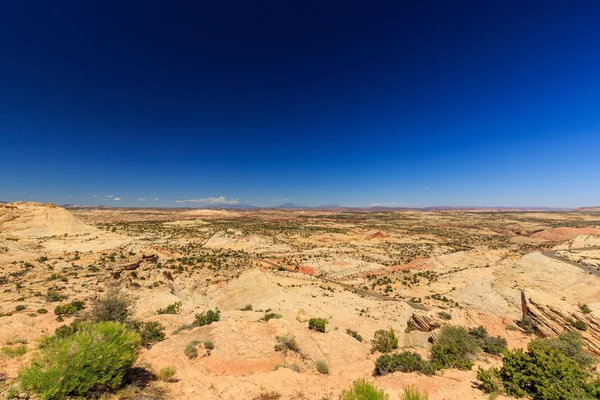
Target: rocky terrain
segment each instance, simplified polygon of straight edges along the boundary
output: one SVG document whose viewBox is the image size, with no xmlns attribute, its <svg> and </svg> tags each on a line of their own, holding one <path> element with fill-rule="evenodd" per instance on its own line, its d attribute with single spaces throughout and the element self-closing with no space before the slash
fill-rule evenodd
<svg viewBox="0 0 600 400">
<path fill-rule="evenodd" d="M 446 324 L 486 328 L 489 335 L 505 337 L 509 348 L 524 348 L 535 336 L 548 337 L 567 331 L 581 331 L 586 350 L 600 357 L 600 304 L 598 267 L 600 258 L 600 214 L 581 212 L 508 212 L 424 211 L 346 212 L 314 210 L 189 210 L 65 209 L 44 203 L 0 203 L 0 377 L 5 395 L 35 354 L 39 337 L 75 320 L 77 314 L 56 317 L 55 306 L 74 301 L 84 301 L 84 313 L 94 301 L 115 287 L 135 301 L 135 319 L 160 322 L 165 328 L 165 339 L 142 349 L 136 365 L 141 369 L 156 372 L 167 366 L 176 368 L 175 378 L 108 393 L 112 398 L 225 399 L 335 399 L 358 378 L 367 378 L 395 399 L 410 384 L 427 392 L 430 399 L 485 399 L 489 396 L 475 385 L 477 368 L 501 365 L 501 356 L 482 353 L 472 357 L 476 367 L 469 370 L 446 369 L 431 376 L 414 372 L 397 372 L 373 377 L 375 363 L 380 354 L 371 352 L 371 342 L 377 330 L 393 328 L 398 338 L 400 350 L 412 349 L 426 358 L 439 329 Z M 219 309 L 220 320 L 203 326 L 190 326 L 196 314 Z M 308 327 L 312 317 L 326 320 L 325 333 Z M 190 358 L 183 350 L 194 340 L 199 354 Z M 517 324 L 525 315 L 531 322 L 530 330 Z M 282 338 L 294 339 L 297 349 L 282 344 Z M 157 312 L 179 302 L 175 313 Z M 322 373 L 320 362 L 327 365 L 329 373 Z"/>
</svg>

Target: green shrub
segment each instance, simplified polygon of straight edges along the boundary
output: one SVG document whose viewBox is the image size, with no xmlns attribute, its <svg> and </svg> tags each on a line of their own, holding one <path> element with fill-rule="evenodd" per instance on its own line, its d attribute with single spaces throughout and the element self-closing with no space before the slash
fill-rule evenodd
<svg viewBox="0 0 600 400">
<path fill-rule="evenodd" d="M 371 352 L 373 353 L 377 352 L 388 353 L 398 348 L 398 340 L 393 329 L 391 327 L 390 330 L 379 330 L 375 332 L 373 340 L 371 342 Z"/>
<path fill-rule="evenodd" d="M 252 311 L 253 309 L 252 305 L 250 304 L 249 304 L 245 306 L 240 310 L 243 311 Z"/>
<path fill-rule="evenodd" d="M 486 328 L 480 325 L 479 327 L 475 328 L 469 328 L 468 333 L 475 338 L 481 340 L 485 339 L 488 335 Z"/>
<path fill-rule="evenodd" d="M 160 323 L 156 321 L 151 321 L 145 322 L 137 320 L 127 321 L 128 328 L 134 331 L 139 333 L 142 341 L 142 345 L 147 346 L 160 341 L 164 340 L 165 336 L 165 327 Z"/>
<path fill-rule="evenodd" d="M 416 352 L 405 351 L 401 353 L 391 354 L 384 354 L 377 358 L 375 364 L 375 368 L 373 372 L 374 376 L 383 375 L 398 371 L 407 373 L 410 372 L 419 372 L 428 375 L 433 375 L 436 370 L 435 366 L 431 363 L 425 360 Z"/>
<path fill-rule="evenodd" d="M 204 347 L 208 350 L 213 350 L 214 348 L 214 343 L 210 340 L 205 340 L 204 343 Z"/>
<path fill-rule="evenodd" d="M 443 319 L 446 320 L 450 320 L 452 319 L 452 315 L 449 313 L 444 311 L 440 311 L 439 313 L 438 311 L 438 316 Z"/>
<path fill-rule="evenodd" d="M 8 358 L 14 358 L 19 357 L 23 355 L 27 352 L 27 347 L 24 345 L 18 345 L 20 346 L 8 347 L 3 347 L 1 351 L 2 355 Z"/>
<path fill-rule="evenodd" d="M 581 304 L 581 302 L 578 306 L 580 310 L 583 314 L 590 314 L 592 311 L 590 307 L 586 304 Z"/>
<path fill-rule="evenodd" d="M 23 305 L 18 305 L 15 307 L 15 311 L 21 311 L 26 309 L 27 308 Z"/>
<path fill-rule="evenodd" d="M 409 387 L 404 388 L 403 392 L 400 398 L 402 400 L 429 400 L 428 393 L 424 391 L 421 391 L 417 388 L 413 386 L 409 386 Z"/>
<path fill-rule="evenodd" d="M 503 351 L 507 349 L 507 342 L 505 338 L 499 336 L 495 337 L 488 336 L 482 340 L 480 344 L 482 349 L 485 353 L 495 355 L 499 355 L 503 353 Z"/>
<path fill-rule="evenodd" d="M 519 327 L 521 327 L 526 334 L 534 334 L 535 332 L 535 324 L 533 320 L 528 316 L 524 316 L 522 319 L 516 322 Z"/>
<path fill-rule="evenodd" d="M 41 308 L 37 310 L 36 313 L 39 314 L 44 314 L 48 313 L 48 310 L 44 308 Z"/>
<path fill-rule="evenodd" d="M 55 307 L 54 312 L 57 315 L 72 315 L 79 311 L 83 309 L 85 305 L 85 301 L 73 301 L 73 302 L 61 305 Z"/>
<path fill-rule="evenodd" d="M 110 321 L 124 323 L 131 317 L 132 311 L 133 301 L 120 293 L 117 288 L 111 288 L 104 297 L 93 302 L 91 313 L 89 319 L 93 322 L 105 322 Z"/>
<path fill-rule="evenodd" d="M 169 366 L 161 369 L 157 374 L 157 379 L 167 382 L 169 381 L 175 376 L 176 372 L 176 368 L 171 366 Z"/>
<path fill-rule="evenodd" d="M 315 362 L 316 368 L 319 373 L 324 374 L 329 374 L 329 368 L 327 362 L 324 360 L 320 359 Z"/>
<path fill-rule="evenodd" d="M 282 318 L 282 316 L 281 314 L 273 313 L 266 313 L 263 318 L 260 318 L 265 321 L 269 321 L 271 319 L 278 319 Z"/>
<path fill-rule="evenodd" d="M 200 314 L 195 314 L 195 319 L 193 323 L 194 326 L 203 326 L 208 325 L 220 320 L 220 312 L 217 308 L 215 311 L 211 310 L 209 310 Z"/>
<path fill-rule="evenodd" d="M 363 340 L 362 336 L 355 331 L 350 329 L 346 329 L 346 333 L 354 338 L 360 342 L 364 341 Z"/>
<path fill-rule="evenodd" d="M 193 359 L 197 357 L 198 355 L 197 347 L 197 343 L 195 343 L 191 342 L 187 344 L 184 350 L 184 354 L 190 359 Z"/>
<path fill-rule="evenodd" d="M 61 295 L 58 291 L 54 290 L 49 290 L 47 293 L 46 297 L 46 301 L 49 302 L 57 302 L 67 298 L 67 296 Z"/>
<path fill-rule="evenodd" d="M 324 333 L 326 330 L 327 321 L 325 319 L 319 318 L 311 318 L 309 321 L 309 329 Z"/>
<path fill-rule="evenodd" d="M 503 366 L 497 370 L 481 370 L 476 377 L 482 382 L 481 387 L 485 390 L 490 392 L 503 390 L 506 394 L 517 397 L 531 396 L 535 399 L 548 400 L 599 398 L 600 392 L 600 381 L 592 376 L 586 368 L 592 367 L 589 359 L 581 360 L 581 338 L 572 332 L 553 339 L 536 339 L 529 344 L 526 352 L 520 349 L 505 352 Z M 574 360 L 579 358 L 586 367 Z"/>
<path fill-rule="evenodd" d="M 473 364 L 471 358 L 475 356 L 480 348 L 477 340 L 473 335 L 469 334 L 464 327 L 456 326 L 445 326 L 438 335 L 431 349 L 431 360 L 435 365 L 437 369 L 452 368 L 452 367 L 464 370 L 470 370 Z"/>
<path fill-rule="evenodd" d="M 587 329 L 587 325 L 584 321 L 580 320 L 577 320 L 567 319 L 567 323 L 571 326 L 581 331 L 586 331 Z"/>
<path fill-rule="evenodd" d="M 379 389 L 369 382 L 363 379 L 359 379 L 353 383 L 353 386 L 349 389 L 343 391 L 342 393 L 341 400 L 389 400 L 389 397 L 383 390 Z"/>
<path fill-rule="evenodd" d="M 141 340 L 138 334 L 130 331 L 120 324 L 109 322 L 95 324 L 83 323 L 77 324 L 77 331 L 70 335 L 63 337 L 56 336 L 49 340 L 46 344 L 33 359 L 29 367 L 21 371 L 19 376 L 23 389 L 38 393 L 42 399 L 63 399 L 69 396 L 84 396 L 92 390 L 104 387 L 114 389 L 120 385 L 126 372 L 136 361 Z"/>
<path fill-rule="evenodd" d="M 482 369 L 481 366 L 478 370 L 476 377 L 481 383 L 478 387 L 486 393 L 493 394 L 497 394 L 501 393 L 503 389 L 503 385 L 501 380 L 499 376 L 499 370 L 496 368 L 491 368 L 488 370 Z"/>
<path fill-rule="evenodd" d="M 280 351 L 288 349 L 297 353 L 300 353 L 300 349 L 294 337 L 280 336 L 277 337 L 278 342 L 279 343 L 275 345 L 275 351 Z"/>
<path fill-rule="evenodd" d="M 178 314 L 181 312 L 182 302 L 180 301 L 170 305 L 165 308 L 161 308 L 156 312 L 159 314 Z"/>
</svg>

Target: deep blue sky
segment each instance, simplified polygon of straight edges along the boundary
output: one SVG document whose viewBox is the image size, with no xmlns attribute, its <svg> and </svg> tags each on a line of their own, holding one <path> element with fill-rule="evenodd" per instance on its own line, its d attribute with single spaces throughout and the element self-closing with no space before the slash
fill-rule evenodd
<svg viewBox="0 0 600 400">
<path fill-rule="evenodd" d="M 176 202 L 200 199 L 213 203 L 236 201 L 240 204 L 273 205 L 282 203 L 364 205 L 379 204 L 419 206 L 439 205 L 576 206 L 600 204 L 600 1 L 388 1 L 296 1 L 93 2 L 81 1 L 5 1 L 0 6 L 0 200 L 23 200 L 120 206 L 202 206 L 203 202 Z"/>
</svg>

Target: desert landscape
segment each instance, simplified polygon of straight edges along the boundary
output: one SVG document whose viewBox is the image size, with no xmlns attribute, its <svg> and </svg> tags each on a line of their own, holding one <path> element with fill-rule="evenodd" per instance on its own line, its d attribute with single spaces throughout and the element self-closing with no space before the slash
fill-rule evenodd
<svg viewBox="0 0 600 400">
<path fill-rule="evenodd" d="M 393 399 L 401 397 L 408 387 L 429 395 L 429 399 L 488 399 L 479 371 L 502 366 L 502 352 L 491 349 L 490 342 L 510 350 L 524 348 L 536 338 L 551 338 L 566 332 L 579 332 L 585 354 L 600 357 L 600 275 L 600 213 L 594 210 L 563 212 L 476 210 L 409 210 L 217 209 L 65 208 L 43 203 L 15 202 L 0 205 L 0 383 L 4 398 L 37 398 L 19 383 L 29 365 L 54 333 L 97 316 L 99 304 L 112 296 L 131 301 L 130 314 L 123 320 L 145 340 L 122 386 L 85 396 L 121 399 L 339 399 L 358 379 L 369 381 Z M 480 340 L 481 348 L 469 353 L 467 364 L 436 364 L 435 347 L 448 327 L 463 327 Z M 419 358 L 420 368 L 396 367 L 386 357 L 407 353 Z M 501 398 L 511 398 L 508 391 L 495 394 Z"/>
</svg>

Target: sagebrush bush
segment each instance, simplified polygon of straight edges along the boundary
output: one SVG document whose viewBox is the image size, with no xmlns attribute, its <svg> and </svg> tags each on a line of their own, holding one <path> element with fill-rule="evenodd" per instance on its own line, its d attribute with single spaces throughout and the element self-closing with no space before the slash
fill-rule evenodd
<svg viewBox="0 0 600 400">
<path fill-rule="evenodd" d="M 147 346 L 160 341 L 164 340 L 165 336 L 165 327 L 160 323 L 156 321 L 151 321 L 147 322 L 136 320 L 132 320 L 127 322 L 128 328 L 140 334 L 142 342 L 142 345 Z"/>
<path fill-rule="evenodd" d="M 344 390 L 342 393 L 341 400 L 389 400 L 389 396 L 382 390 L 378 388 L 369 382 L 363 379 L 358 379 L 360 380 L 355 381 L 350 389 Z"/>
<path fill-rule="evenodd" d="M 271 319 L 278 319 L 282 318 L 282 315 L 277 313 L 267 313 L 263 316 L 262 320 L 267 321 L 268 321 Z"/>
<path fill-rule="evenodd" d="M 476 377 L 482 382 L 481 388 L 487 392 L 502 391 L 509 395 L 517 397 L 531 397 L 544 400 L 579 399 L 600 398 L 600 380 L 592 375 L 585 367 L 578 363 L 575 359 L 584 360 L 582 364 L 590 368 L 589 360 L 581 359 L 581 338 L 570 333 L 553 339 L 536 339 L 528 345 L 527 352 L 520 349 L 505 352 L 503 365 L 500 369 L 480 370 Z"/>
<path fill-rule="evenodd" d="M 169 366 L 161 369 L 157 374 L 157 379 L 167 382 L 171 380 L 176 374 L 176 368 L 171 366 Z"/>
<path fill-rule="evenodd" d="M 300 349 L 294 337 L 282 336 L 278 336 L 277 338 L 278 342 L 275 346 L 275 350 L 278 351 L 286 350 L 287 349 L 295 352 L 300 353 Z"/>
<path fill-rule="evenodd" d="M 120 385 L 126 372 L 136 361 L 141 343 L 141 338 L 138 334 L 127 329 L 124 325 L 112 322 L 95 323 L 78 323 L 75 333 L 64 336 L 55 336 L 49 339 L 32 360 L 30 366 L 20 372 L 19 378 L 23 388 L 37 393 L 41 399 L 63 399 L 69 396 L 84 396 L 93 389 L 105 387 L 113 390 Z"/>
<path fill-rule="evenodd" d="M 311 318 L 309 321 L 309 329 L 324 333 L 326 330 L 327 321 L 325 319 L 319 318 Z"/>
<path fill-rule="evenodd" d="M 375 332 L 374 337 L 371 342 L 371 352 L 373 353 L 377 352 L 388 353 L 398 348 L 398 340 L 393 329 L 391 328 L 388 330 L 379 330 Z"/>
<path fill-rule="evenodd" d="M 435 366 L 430 362 L 425 360 L 416 352 L 405 351 L 401 353 L 391 354 L 384 354 L 377 358 L 373 375 L 378 376 L 398 371 L 407 373 L 410 372 L 419 372 L 426 375 L 433 375 L 436 370 Z"/>
<path fill-rule="evenodd" d="M 444 311 L 440 311 L 439 313 L 438 311 L 438 316 L 443 319 L 446 320 L 450 320 L 452 319 L 452 315 L 449 313 Z"/>
<path fill-rule="evenodd" d="M 195 314 L 195 319 L 193 323 L 194 326 L 203 326 L 208 325 L 220 320 L 220 310 L 216 309 L 213 311 L 214 310 L 209 310 L 200 314 Z"/>
<path fill-rule="evenodd" d="M 354 338 L 360 342 L 364 341 L 363 340 L 362 336 L 357 332 L 353 330 L 349 329 L 346 329 L 346 333 Z"/>
<path fill-rule="evenodd" d="M 190 359 L 193 359 L 197 357 L 198 355 L 197 347 L 197 343 L 195 343 L 191 342 L 187 344 L 184 350 L 184 354 Z"/>
<path fill-rule="evenodd" d="M 73 301 L 73 302 L 61 305 L 55 307 L 54 312 L 57 315 L 73 315 L 84 308 L 86 302 L 82 301 Z"/>
<path fill-rule="evenodd" d="M 123 295 L 115 288 L 110 288 L 104 297 L 94 301 L 92 307 L 91 312 L 88 318 L 93 322 L 103 322 L 110 321 L 124 323 L 131 317 L 133 310 L 132 312 L 133 301 L 129 298 Z"/>
<path fill-rule="evenodd" d="M 315 362 L 316 368 L 319 373 L 324 374 L 329 374 L 329 368 L 327 362 L 324 360 L 320 359 Z"/>
<path fill-rule="evenodd" d="M 480 343 L 482 349 L 485 353 L 495 355 L 499 355 L 503 353 L 503 351 L 507 349 L 507 340 L 499 336 L 496 337 L 486 336 Z"/>
<path fill-rule="evenodd" d="M 183 302 L 179 301 L 169 305 L 165 308 L 161 308 L 157 310 L 158 315 L 159 314 L 179 314 L 181 311 L 182 303 Z"/>
<path fill-rule="evenodd" d="M 578 306 L 580 310 L 583 314 L 588 314 L 592 312 L 591 308 L 586 304 L 581 304 L 581 302 Z"/>
<path fill-rule="evenodd" d="M 431 360 L 437 369 L 450 368 L 454 367 L 460 369 L 467 370 L 472 368 L 473 364 L 472 360 L 479 350 L 479 344 L 476 338 L 467 331 L 464 327 L 456 326 L 444 326 L 436 338 L 431 350 Z"/>
</svg>

